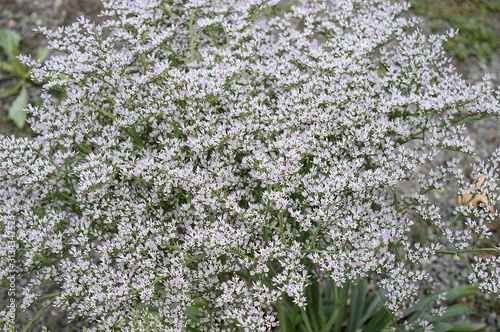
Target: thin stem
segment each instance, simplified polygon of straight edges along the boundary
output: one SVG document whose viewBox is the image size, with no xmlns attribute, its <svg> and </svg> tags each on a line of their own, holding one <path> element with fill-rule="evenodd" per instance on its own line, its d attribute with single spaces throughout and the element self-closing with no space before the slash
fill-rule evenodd
<svg viewBox="0 0 500 332">
<path fill-rule="evenodd" d="M 21 332 L 26 332 L 31 326 L 45 311 L 56 299 L 56 296 L 60 294 L 58 293 L 53 295 L 54 298 L 39 311 L 33 318 L 28 321 L 27 325 L 23 328 Z M 46 298 L 48 297 L 47 295 Z"/>
<path fill-rule="evenodd" d="M 441 250 L 437 250 L 436 253 L 448 255 L 455 255 L 459 256 L 464 253 L 477 252 L 489 252 L 500 253 L 500 250 L 495 248 L 480 248 L 476 249 L 470 249 L 458 251 L 451 251 Z"/>
<path fill-rule="evenodd" d="M 284 234 L 284 230 L 283 215 L 283 211 L 282 209 L 279 213 L 279 217 L 278 215 L 279 221 L 279 229 L 280 235 L 282 238 Z"/>
<path fill-rule="evenodd" d="M 194 52 L 195 44 L 194 46 L 195 38 L 193 29 L 194 21 L 195 14 L 194 9 L 191 11 L 189 24 L 190 44 L 190 62 L 194 61 L 195 55 L 194 56 Z"/>
<path fill-rule="evenodd" d="M 302 307 L 301 309 L 301 314 L 305 324 L 305 326 L 308 332 L 313 332 L 310 321 L 309 322 L 309 317 L 307 316 L 307 312 Z"/>
</svg>

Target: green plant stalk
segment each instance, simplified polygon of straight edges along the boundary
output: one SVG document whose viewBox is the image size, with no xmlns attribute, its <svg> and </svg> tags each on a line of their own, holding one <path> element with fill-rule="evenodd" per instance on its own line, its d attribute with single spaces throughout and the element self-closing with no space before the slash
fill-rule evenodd
<svg viewBox="0 0 500 332">
<path fill-rule="evenodd" d="M 29 320 L 27 325 L 23 328 L 21 332 L 27 332 L 28 330 L 31 326 L 45 311 L 55 300 L 55 297 L 60 294 L 53 295 L 54 299 L 53 299 L 40 310 L 33 318 Z M 50 296 L 46 296 L 45 298 L 49 297 Z"/>
<path fill-rule="evenodd" d="M 437 250 L 436 249 L 436 253 L 448 255 L 455 255 L 459 256 L 459 255 L 464 253 L 479 252 L 487 252 L 500 253 L 500 250 L 495 248 L 480 248 L 476 249 L 470 249 L 458 251 Z"/>
</svg>

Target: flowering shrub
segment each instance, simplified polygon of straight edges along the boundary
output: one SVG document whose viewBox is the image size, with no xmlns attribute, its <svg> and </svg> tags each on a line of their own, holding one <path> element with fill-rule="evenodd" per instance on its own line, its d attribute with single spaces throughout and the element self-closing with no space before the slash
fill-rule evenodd
<svg viewBox="0 0 500 332">
<path fill-rule="evenodd" d="M 486 251 L 498 254 L 498 248 L 477 248 L 478 240 L 489 235 L 487 224 L 499 216 L 484 205 L 494 205 L 498 198 L 498 149 L 490 160 L 477 165 L 475 184 L 482 175 L 481 188 L 464 180 L 455 163 L 426 172 L 418 170 L 445 149 L 474 153 L 464 134 L 464 122 L 499 114 L 500 106 L 486 79 L 476 86 L 466 85 L 444 56 L 441 45 L 449 36 L 425 36 L 418 30 L 406 33 L 417 21 L 399 16 L 408 6 L 383 0 L 341 1 L 301 1 L 279 15 L 269 15 L 278 0 L 215 1 L 107 0 L 102 16 L 110 18 L 99 26 L 82 18 L 74 25 L 45 33 L 52 49 L 58 52 L 42 65 L 24 56 L 37 81 L 46 81 L 43 106 L 27 108 L 36 138 L 1 137 L 0 174 L 2 241 L 0 276 L 4 283 L 11 274 L 33 273 L 19 308 L 25 309 L 44 295 L 36 292 L 41 282 L 58 285 L 60 292 L 54 295 L 53 304 L 74 316 L 94 320 L 96 330 L 123 329 L 162 331 L 196 329 L 210 331 L 240 328 L 245 331 L 267 331 L 277 325 L 275 306 L 286 294 L 300 307 L 307 306 L 304 290 L 311 281 L 329 278 L 339 287 L 349 280 L 378 276 L 387 307 L 397 316 L 418 298 L 418 290 L 431 281 L 429 273 L 419 268 L 419 261 L 435 254 L 457 254 L 471 270 L 471 278 L 481 289 L 499 294 L 498 256 L 469 262 L 467 253 Z M 486 196 L 477 209 L 466 203 L 457 207 L 455 221 L 444 220 L 425 194 L 443 186 L 452 173 L 464 189 L 458 195 Z M 424 245 L 412 243 L 407 236 L 414 222 L 431 223 L 437 237 Z M 15 267 L 8 269 L 8 241 L 15 241 Z M 60 102 L 50 94 L 54 90 L 64 91 L 67 97 Z M 400 185 L 414 182 L 413 191 L 401 193 Z M 454 244 L 456 251 L 440 250 L 445 240 Z"/>
</svg>

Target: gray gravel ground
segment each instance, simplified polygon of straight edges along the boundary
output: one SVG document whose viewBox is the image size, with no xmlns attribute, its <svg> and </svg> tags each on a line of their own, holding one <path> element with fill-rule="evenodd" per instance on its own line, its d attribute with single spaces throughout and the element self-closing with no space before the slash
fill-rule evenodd
<svg viewBox="0 0 500 332">
<path fill-rule="evenodd" d="M 458 166 L 468 176 L 471 170 L 471 164 L 487 159 L 500 145 L 500 118 L 492 118 L 466 124 L 471 144 L 476 148 L 477 157 L 473 158 L 464 154 L 459 155 L 461 161 Z M 441 289 L 456 287 L 461 285 L 468 284 L 468 271 L 457 256 L 442 256 L 434 257 L 423 267 L 437 277 L 437 282 L 442 285 Z M 469 84 L 477 84 L 485 74 L 490 74 L 492 85 L 498 89 L 500 85 L 500 49 L 493 53 L 492 60 L 484 59 L 470 58 L 462 61 L 452 60 L 458 71 Z M 478 293 L 467 302 L 477 314 L 472 320 L 485 323 L 487 327 L 487 331 L 494 332 L 500 331 L 500 299 L 490 294 Z M 441 209 L 444 220 L 453 220 L 452 212 L 456 205 L 458 187 L 452 181 L 448 188 L 434 194 L 435 202 Z M 499 246 L 500 240 L 499 219 L 497 220 L 491 237 L 485 245 L 489 247 Z M 439 156 L 436 162 L 442 164 L 458 155 L 454 153 L 447 153 Z M 429 20 L 425 18 L 420 27 L 429 34 Z M 425 230 L 427 238 L 431 238 L 433 234 L 432 229 Z M 454 250 L 453 246 L 449 245 L 442 250 Z M 497 203 L 496 209 L 500 208 Z"/>
<path fill-rule="evenodd" d="M 12 29 L 20 33 L 23 38 L 22 51 L 30 52 L 46 42 L 31 30 L 38 26 L 45 26 L 52 28 L 70 23 L 83 14 L 94 18 L 101 8 L 98 0 L 0 0 L 0 27 Z M 446 288 L 467 284 L 467 272 L 463 264 L 453 256 L 434 257 L 426 263 L 426 269 L 432 271 L 432 275 L 437 276 L 437 281 Z M 489 120 L 468 124 L 471 144 L 475 146 L 480 157 L 484 158 L 489 156 L 500 144 L 500 138 L 499 131 L 500 119 Z M 468 59 L 464 61 L 456 62 L 457 68 L 470 83 L 478 82 L 485 73 L 491 73 L 494 86 L 500 86 L 500 51 L 496 51 L 491 60 L 483 59 Z M 500 332 L 500 303 L 498 298 L 480 294 L 467 301 L 478 314 L 472 320 L 485 322 L 491 332 Z M 69 331 L 68 323 L 63 312 L 55 308 L 51 308 L 27 331 L 41 331 L 41 326 L 46 325 L 50 331 Z M 442 208 L 444 219 L 452 218 L 452 212 L 456 202 L 456 188 L 451 184 L 449 188 L 434 195 L 436 203 Z M 3 99 L 0 103 L 0 133 L 13 133 L 11 126 L 5 122 L 7 107 L 13 100 Z M 470 163 L 478 161 L 465 157 L 460 166 L 467 174 L 470 169 Z M 40 307 L 18 314 L 20 318 L 32 318 Z M 495 230 L 490 246 L 499 245 L 499 230 Z M 415 231 L 422 236 L 431 237 L 433 232 L 429 229 L 420 229 Z M 7 299 L 6 289 L 0 289 L 0 308 Z M 73 330 L 78 331 L 85 325 L 84 321 L 72 323 Z M 15 282 L 21 287 L 25 285 L 28 280 L 20 275 Z M 451 159 L 452 154 L 447 154 L 440 157 L 439 163 Z M 45 286 L 43 292 L 47 294 L 55 290 Z M 39 89 L 32 87 L 32 95 L 39 93 Z M 428 22 L 424 21 L 422 29 L 427 30 Z"/>
</svg>

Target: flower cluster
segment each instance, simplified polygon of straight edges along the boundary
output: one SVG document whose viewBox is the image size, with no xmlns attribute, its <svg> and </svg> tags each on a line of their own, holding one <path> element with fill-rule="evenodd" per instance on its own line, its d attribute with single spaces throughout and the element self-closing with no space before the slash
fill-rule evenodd
<svg viewBox="0 0 500 332">
<path fill-rule="evenodd" d="M 476 86 L 466 85 L 445 57 L 441 43 L 453 36 L 425 36 L 419 29 L 408 32 L 418 21 L 399 16 L 409 5 L 385 0 L 299 1 L 288 6 L 275 0 L 106 0 L 101 26 L 82 18 L 71 26 L 52 31 L 42 30 L 56 54 L 42 65 L 24 56 L 23 61 L 32 67 L 34 79 L 45 82 L 42 106 L 29 108 L 31 128 L 39 134 L 34 139 L 0 137 L 0 225 L 15 223 L 17 250 L 16 273 L 36 272 L 24 292 L 24 309 L 41 297 L 35 287 L 41 283 L 54 283 L 60 290 L 52 303 L 74 316 L 94 320 L 96 331 L 114 328 L 161 331 L 194 328 L 209 331 L 230 330 L 236 326 L 249 331 L 267 331 L 277 325 L 273 305 L 288 294 L 298 306 L 305 307 L 304 288 L 315 278 L 332 278 L 337 285 L 359 278 L 381 275 L 388 308 L 398 313 L 414 299 L 428 272 L 412 268 L 420 259 L 439 253 L 440 242 L 415 245 L 409 242 L 413 211 L 435 226 L 438 240 L 449 239 L 460 252 L 472 247 L 475 235 L 487 237 L 486 223 L 499 214 L 462 205 L 457 216 L 471 219 L 468 230 L 459 230 L 441 219 L 439 209 L 431 204 L 425 194 L 441 185 L 455 165 L 427 173 L 414 171 L 435 158 L 443 149 L 474 153 L 464 136 L 463 122 L 500 114 L 500 106 L 486 78 Z M 487 186 L 488 204 L 494 204 L 498 168 L 482 166 L 481 173 Z M 473 268 L 474 282 L 486 278 L 484 289 L 498 292 L 485 269 L 499 263 L 492 258 Z M 2 232 L 0 279 L 5 280 L 9 272 L 4 261 L 8 236 Z M 415 181 L 413 192 L 399 193 L 400 184 Z M 65 98 L 57 99 L 52 91 L 62 91 Z"/>
</svg>

